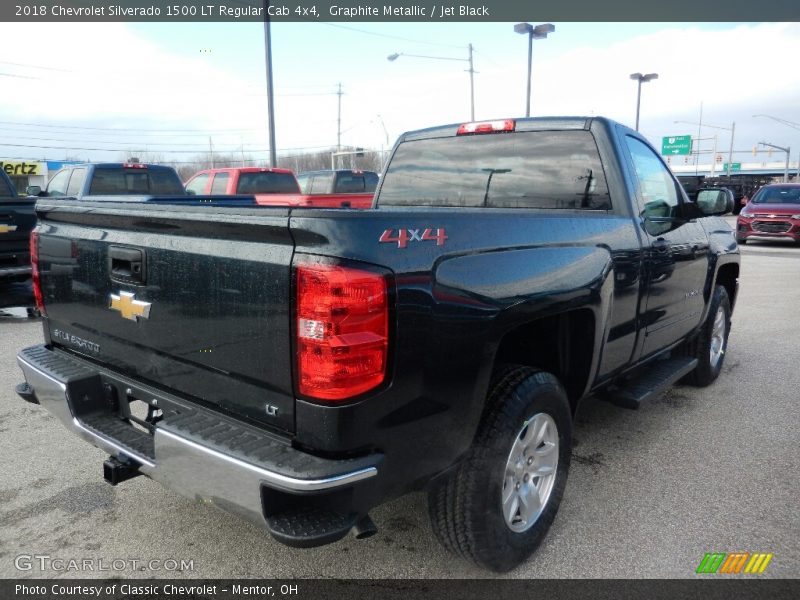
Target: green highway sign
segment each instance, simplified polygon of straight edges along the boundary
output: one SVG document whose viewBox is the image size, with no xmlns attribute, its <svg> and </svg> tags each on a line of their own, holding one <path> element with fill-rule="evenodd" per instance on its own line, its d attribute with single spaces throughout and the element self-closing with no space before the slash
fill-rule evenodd
<svg viewBox="0 0 800 600">
<path fill-rule="evenodd" d="M 731 172 L 736 172 L 741 171 L 741 163 L 737 162 L 733 162 L 735 163 L 731 163 Z M 724 163 L 722 169 L 723 173 L 728 171 L 728 163 Z"/>
<path fill-rule="evenodd" d="M 679 136 L 667 136 L 662 138 L 662 147 L 661 154 L 666 156 L 675 155 L 689 155 L 691 152 L 691 146 L 692 144 L 690 135 L 683 135 Z"/>
</svg>

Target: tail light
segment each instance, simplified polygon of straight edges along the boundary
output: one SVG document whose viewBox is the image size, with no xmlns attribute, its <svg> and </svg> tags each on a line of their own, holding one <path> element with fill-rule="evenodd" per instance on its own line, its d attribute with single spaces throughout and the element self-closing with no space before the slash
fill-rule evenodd
<svg viewBox="0 0 800 600">
<path fill-rule="evenodd" d="M 39 233 L 35 230 L 30 233 L 30 247 L 29 245 L 32 275 L 33 290 L 36 307 L 43 316 L 46 316 L 43 300 L 39 270 L 39 255 L 38 251 L 39 245 Z"/>
<path fill-rule="evenodd" d="M 374 388 L 383 382 L 386 372 L 388 348 L 388 302 L 386 277 L 378 273 L 338 265 L 316 264 L 301 264 L 296 267 L 297 314 L 296 319 L 298 388 L 301 395 L 328 401 L 342 401 Z"/>
</svg>

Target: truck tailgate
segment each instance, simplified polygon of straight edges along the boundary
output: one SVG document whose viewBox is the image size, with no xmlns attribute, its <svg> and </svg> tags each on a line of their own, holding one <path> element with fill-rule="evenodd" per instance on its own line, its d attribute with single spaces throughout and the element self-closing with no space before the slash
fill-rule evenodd
<svg viewBox="0 0 800 600">
<path fill-rule="evenodd" d="M 294 430 L 290 329 L 290 269 L 293 245 L 288 229 L 287 209 L 222 209 L 215 207 L 126 206 L 93 204 L 86 207 L 40 204 L 36 207 L 39 214 L 39 268 L 48 328 L 52 344 L 82 355 L 116 371 L 191 400 L 287 431 Z"/>
</svg>

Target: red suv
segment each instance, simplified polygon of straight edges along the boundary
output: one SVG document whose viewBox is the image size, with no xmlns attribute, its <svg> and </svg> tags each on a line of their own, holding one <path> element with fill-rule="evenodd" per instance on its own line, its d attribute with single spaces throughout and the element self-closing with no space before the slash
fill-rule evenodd
<svg viewBox="0 0 800 600">
<path fill-rule="evenodd" d="M 789 238 L 800 244 L 800 183 L 792 184 L 772 184 L 761 187 L 741 211 L 737 219 L 736 240 L 743 245 L 750 237 L 767 238 Z"/>
</svg>

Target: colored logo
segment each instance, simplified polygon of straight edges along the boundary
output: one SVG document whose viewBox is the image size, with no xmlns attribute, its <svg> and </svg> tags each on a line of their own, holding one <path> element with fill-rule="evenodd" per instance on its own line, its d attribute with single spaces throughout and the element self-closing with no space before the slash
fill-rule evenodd
<svg viewBox="0 0 800 600">
<path fill-rule="evenodd" d="M 5 233 L 12 232 L 17 230 L 17 226 L 15 225 L 0 224 L 0 233 Z"/>
<path fill-rule="evenodd" d="M 706 553 L 696 570 L 697 574 L 759 574 L 763 573 L 773 557 L 773 553 L 756 553 L 740 552 L 738 553 Z"/>
<path fill-rule="evenodd" d="M 119 311 L 123 318 L 137 322 L 140 317 L 145 319 L 149 318 L 151 303 L 140 301 L 135 299 L 135 295 L 131 293 L 121 291 L 119 295 L 110 294 L 110 302 L 109 309 Z"/>
</svg>

